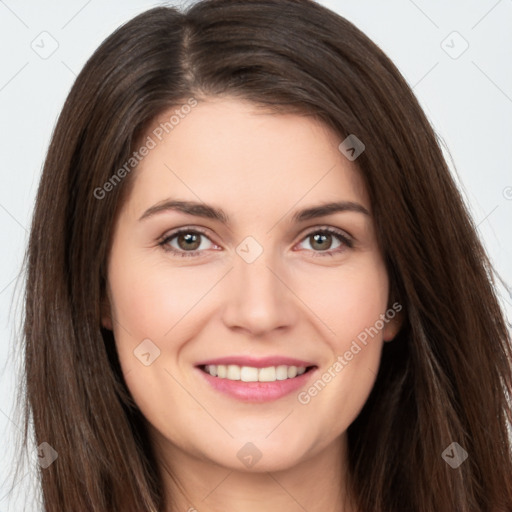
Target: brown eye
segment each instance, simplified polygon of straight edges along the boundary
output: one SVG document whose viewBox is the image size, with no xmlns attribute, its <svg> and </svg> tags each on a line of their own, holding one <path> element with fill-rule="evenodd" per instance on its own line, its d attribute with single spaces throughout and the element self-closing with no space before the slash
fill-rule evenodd
<svg viewBox="0 0 512 512">
<path fill-rule="evenodd" d="M 309 237 L 311 241 L 311 246 L 315 249 L 322 250 L 326 250 L 330 248 L 332 244 L 333 238 L 332 234 L 316 233 L 318 234 L 310 235 Z"/>
<path fill-rule="evenodd" d="M 159 244 L 166 251 L 181 256 L 199 256 L 206 252 L 205 249 L 210 249 L 216 244 L 213 244 L 206 234 L 201 232 L 196 229 L 183 229 L 167 235 Z"/>
<path fill-rule="evenodd" d="M 182 233 L 177 235 L 176 239 L 179 247 L 184 250 L 194 250 L 198 249 L 201 243 L 201 234 L 191 233 Z"/>
<path fill-rule="evenodd" d="M 330 228 L 315 229 L 317 230 L 311 232 L 302 240 L 301 244 L 308 243 L 311 248 L 305 247 L 308 249 L 316 256 L 329 256 L 342 252 L 347 248 L 353 247 L 353 241 L 349 236 L 340 230 L 328 227 Z"/>
</svg>

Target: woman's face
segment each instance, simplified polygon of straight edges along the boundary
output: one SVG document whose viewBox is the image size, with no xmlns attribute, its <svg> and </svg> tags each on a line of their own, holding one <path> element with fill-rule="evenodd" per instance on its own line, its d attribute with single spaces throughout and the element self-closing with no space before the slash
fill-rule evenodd
<svg viewBox="0 0 512 512">
<path fill-rule="evenodd" d="M 160 448 L 232 468 L 266 471 L 290 468 L 344 440 L 344 433 L 366 401 L 376 377 L 383 341 L 394 336 L 394 322 L 381 321 L 388 307 L 388 277 L 376 239 L 369 201 L 356 167 L 337 149 L 342 140 L 323 125 L 307 117 L 257 112 L 251 103 L 230 99 L 212 99 L 198 104 L 166 133 L 159 123 L 168 122 L 175 109 L 163 114 L 142 142 L 149 149 L 134 172 L 136 182 L 116 222 L 108 267 L 108 296 L 111 309 L 103 311 L 103 325 L 114 330 L 117 350 L 127 386 L 149 424 L 152 437 Z M 321 212 L 319 206 L 339 202 L 339 208 Z"/>
</svg>

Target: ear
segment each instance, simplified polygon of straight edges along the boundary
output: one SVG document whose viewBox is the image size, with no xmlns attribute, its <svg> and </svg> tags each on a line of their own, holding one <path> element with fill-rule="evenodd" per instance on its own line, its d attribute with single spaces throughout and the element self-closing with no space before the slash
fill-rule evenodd
<svg viewBox="0 0 512 512">
<path fill-rule="evenodd" d="M 396 312 L 395 310 L 391 309 L 395 314 L 392 319 L 389 317 L 382 331 L 383 335 L 383 339 L 385 342 L 389 342 L 393 340 L 396 336 L 400 330 L 403 324 L 404 320 L 404 316 L 403 311 Z"/>
<path fill-rule="evenodd" d="M 113 331 L 113 324 L 112 319 L 111 306 L 110 301 L 106 292 L 101 301 L 101 323 L 102 327 L 109 330 Z"/>
</svg>

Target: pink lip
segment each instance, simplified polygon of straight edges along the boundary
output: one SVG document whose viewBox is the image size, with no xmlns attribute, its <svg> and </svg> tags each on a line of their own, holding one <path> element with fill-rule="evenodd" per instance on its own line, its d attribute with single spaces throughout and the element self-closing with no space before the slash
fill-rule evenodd
<svg viewBox="0 0 512 512">
<path fill-rule="evenodd" d="M 232 356 L 234 357 L 214 359 L 202 362 L 196 366 L 199 373 L 214 389 L 240 401 L 259 403 L 276 400 L 296 391 L 305 386 L 307 382 L 315 372 L 316 368 L 313 364 L 308 362 L 291 358 L 281 357 L 270 357 L 258 359 L 243 356 L 243 357 Z M 303 374 L 294 378 L 272 382 L 251 382 L 235 381 L 211 376 L 202 369 L 205 365 L 218 365 L 221 364 L 225 365 L 234 364 L 241 366 L 249 366 L 259 368 L 282 365 L 304 367 L 314 367 L 307 371 Z"/>
<path fill-rule="evenodd" d="M 247 366 L 261 368 L 283 365 L 302 367 L 307 367 L 314 366 L 314 363 L 302 360 L 287 357 L 277 356 L 273 356 L 261 358 L 256 358 L 248 356 L 231 356 L 229 357 L 219 358 L 207 360 L 200 362 L 195 366 L 216 365 L 230 365 Z"/>
</svg>

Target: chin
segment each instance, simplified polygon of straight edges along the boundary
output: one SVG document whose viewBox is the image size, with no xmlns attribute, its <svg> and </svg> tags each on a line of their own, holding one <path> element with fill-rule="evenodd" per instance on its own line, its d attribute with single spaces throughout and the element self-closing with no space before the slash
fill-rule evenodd
<svg viewBox="0 0 512 512">
<path fill-rule="evenodd" d="M 205 453 L 206 457 L 216 464 L 237 471 L 253 473 L 275 472 L 289 469 L 303 463 L 311 454 L 311 445 L 306 443 L 303 436 L 300 443 L 293 439 L 288 439 L 284 436 L 278 436 L 277 433 L 273 433 L 276 437 L 272 440 L 263 437 L 249 441 L 247 437 L 242 440 L 230 440 L 229 445 L 218 443 L 220 449 L 213 453 Z"/>
</svg>

